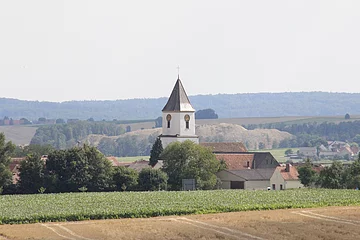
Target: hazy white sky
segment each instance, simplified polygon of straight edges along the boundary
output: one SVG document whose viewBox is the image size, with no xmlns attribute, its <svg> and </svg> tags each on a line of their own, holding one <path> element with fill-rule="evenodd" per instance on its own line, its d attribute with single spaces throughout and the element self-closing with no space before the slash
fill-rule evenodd
<svg viewBox="0 0 360 240">
<path fill-rule="evenodd" d="M 160 97 L 169 96 L 177 77 L 177 65 L 180 65 L 180 75 L 188 95 L 202 94 L 264 92 L 311 91 L 360 92 L 360 1 L 331 0 L 283 1 L 197 0 L 173 1 L 169 0 L 135 1 L 77 0 L 61 1 L 12 0 L 0 2 L 0 96 L 30 100 L 62 101 L 69 100 L 93 100 Z"/>
</svg>

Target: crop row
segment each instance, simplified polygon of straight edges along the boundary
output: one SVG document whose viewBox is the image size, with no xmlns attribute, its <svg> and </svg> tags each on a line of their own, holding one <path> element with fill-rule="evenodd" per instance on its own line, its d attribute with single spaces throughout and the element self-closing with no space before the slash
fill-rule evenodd
<svg viewBox="0 0 360 240">
<path fill-rule="evenodd" d="M 211 213 L 256 210 L 296 208 L 304 208 L 328 206 L 360 205 L 360 191 L 352 190 L 299 189 L 297 190 L 275 191 L 259 191 L 227 190 L 180 192 L 130 192 L 84 193 L 47 194 L 25 195 L 14 195 L 0 196 L 0 223 L 4 224 L 15 223 L 28 223 L 58 221 L 70 221 L 94 219 L 129 218 L 150 217 L 157 216 Z"/>
</svg>

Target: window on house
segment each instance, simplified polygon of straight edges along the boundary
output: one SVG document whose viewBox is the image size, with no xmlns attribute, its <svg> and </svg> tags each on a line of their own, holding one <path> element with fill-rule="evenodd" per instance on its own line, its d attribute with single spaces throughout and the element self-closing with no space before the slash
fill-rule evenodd
<svg viewBox="0 0 360 240">
<path fill-rule="evenodd" d="M 168 121 L 167 124 L 167 128 L 170 128 L 170 121 Z"/>
<path fill-rule="evenodd" d="M 283 186 L 284 185 L 280 184 L 280 190 L 283 190 Z"/>
<path fill-rule="evenodd" d="M 276 190 L 276 185 L 274 184 L 272 184 L 272 190 Z"/>
<path fill-rule="evenodd" d="M 189 129 L 189 121 L 186 121 L 186 129 Z"/>
</svg>

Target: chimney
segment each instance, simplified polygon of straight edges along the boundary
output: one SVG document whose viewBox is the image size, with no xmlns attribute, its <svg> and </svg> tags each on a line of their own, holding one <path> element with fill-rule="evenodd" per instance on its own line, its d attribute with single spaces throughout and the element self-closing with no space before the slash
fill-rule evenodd
<svg viewBox="0 0 360 240">
<path fill-rule="evenodd" d="M 291 167 L 290 163 L 287 163 L 286 166 L 285 172 L 286 170 L 286 172 L 290 172 L 290 167 Z"/>
</svg>

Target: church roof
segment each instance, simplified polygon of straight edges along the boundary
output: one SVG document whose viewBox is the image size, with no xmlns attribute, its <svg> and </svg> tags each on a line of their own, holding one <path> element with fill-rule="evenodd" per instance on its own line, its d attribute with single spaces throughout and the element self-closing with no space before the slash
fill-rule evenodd
<svg viewBox="0 0 360 240">
<path fill-rule="evenodd" d="M 195 111 L 191 104 L 183 86 L 180 79 L 178 78 L 171 94 L 166 105 L 165 106 L 162 111 L 188 111 L 193 112 Z"/>
</svg>

